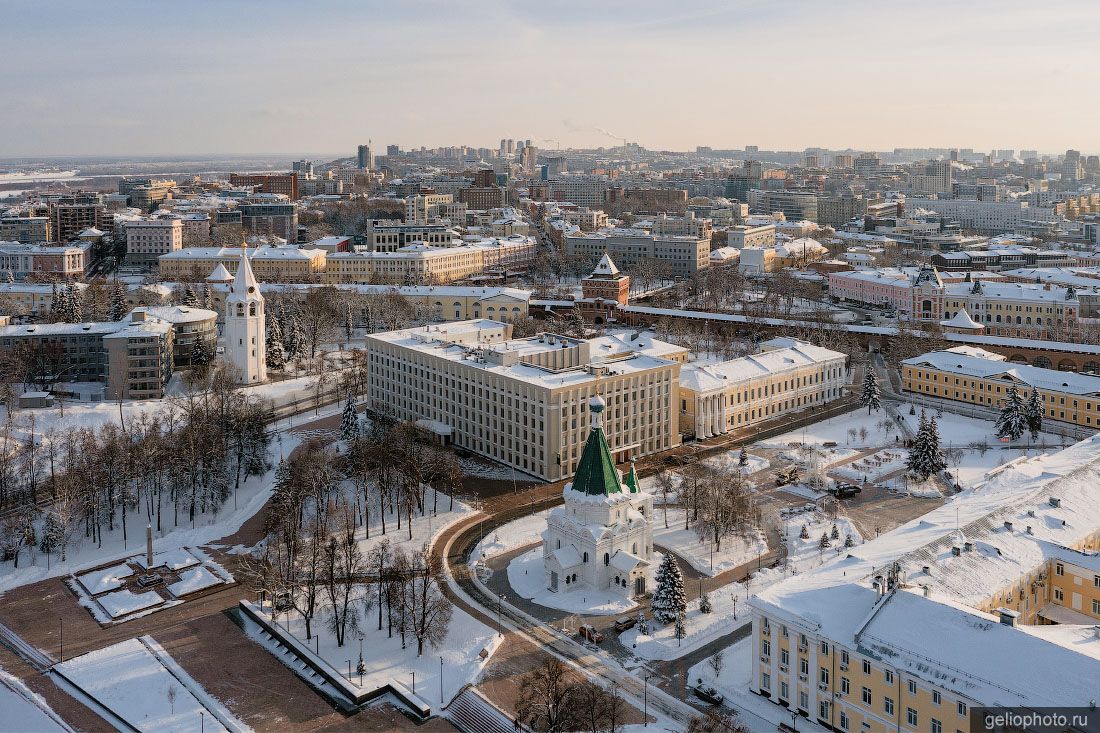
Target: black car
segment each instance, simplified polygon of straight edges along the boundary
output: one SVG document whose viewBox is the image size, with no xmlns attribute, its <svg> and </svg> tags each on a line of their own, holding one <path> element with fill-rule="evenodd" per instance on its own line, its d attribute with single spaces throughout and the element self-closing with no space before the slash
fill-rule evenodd
<svg viewBox="0 0 1100 733">
<path fill-rule="evenodd" d="M 850 498 L 860 493 L 861 493 L 861 487 L 854 484 L 836 484 L 830 491 L 836 498 L 841 499 Z"/>
<path fill-rule="evenodd" d="M 693 688 L 694 694 L 701 699 L 712 704 L 721 704 L 724 698 L 722 694 L 715 688 L 707 685 L 700 684 Z"/>
</svg>

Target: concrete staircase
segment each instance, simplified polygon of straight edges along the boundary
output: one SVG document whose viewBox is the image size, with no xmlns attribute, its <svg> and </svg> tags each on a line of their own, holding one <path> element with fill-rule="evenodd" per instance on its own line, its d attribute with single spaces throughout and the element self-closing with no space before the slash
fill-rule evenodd
<svg viewBox="0 0 1100 733">
<path fill-rule="evenodd" d="M 472 687 L 468 685 L 447 707 L 446 714 L 455 726 L 466 733 L 512 733 L 516 730 L 514 722 Z M 527 732 L 527 728 L 521 725 L 519 729 Z"/>
</svg>

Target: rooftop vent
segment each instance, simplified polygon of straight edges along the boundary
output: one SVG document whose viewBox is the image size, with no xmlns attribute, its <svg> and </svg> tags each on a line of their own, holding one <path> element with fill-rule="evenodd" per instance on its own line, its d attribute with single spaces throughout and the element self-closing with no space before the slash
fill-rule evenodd
<svg viewBox="0 0 1100 733">
<path fill-rule="evenodd" d="M 1056 508 L 1060 507 L 1061 499 L 1053 496 L 1049 498 L 1049 505 Z"/>
<path fill-rule="evenodd" d="M 956 545 L 951 548 L 952 555 L 957 557 L 961 555 L 961 549 Z"/>
<path fill-rule="evenodd" d="M 999 618 L 1001 624 L 1012 627 L 1016 627 L 1019 613 L 1010 609 L 1001 606 L 997 611 Z"/>
<path fill-rule="evenodd" d="M 1010 532 L 1013 528 L 1013 523 L 1010 521 L 1005 521 L 1004 524 L 1004 529 Z"/>
<path fill-rule="evenodd" d="M 964 551 L 968 552 L 972 552 L 974 548 L 974 546 L 972 542 L 968 541 L 964 543 Z"/>
<path fill-rule="evenodd" d="M 1027 525 L 1026 528 L 1026 533 L 1029 535 L 1033 535 L 1033 529 L 1031 525 Z"/>
</svg>

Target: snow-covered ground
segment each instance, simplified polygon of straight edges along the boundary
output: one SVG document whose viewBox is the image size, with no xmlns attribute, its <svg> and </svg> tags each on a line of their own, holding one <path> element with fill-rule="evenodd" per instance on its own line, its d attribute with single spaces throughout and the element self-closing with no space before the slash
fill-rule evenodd
<svg viewBox="0 0 1100 733">
<path fill-rule="evenodd" d="M 71 733 L 72 729 L 53 712 L 45 701 L 14 676 L 0 670 L 0 726 L 3 730 L 24 733 Z"/>
<path fill-rule="evenodd" d="M 125 641 L 66 661 L 56 666 L 64 677 L 77 685 L 97 703 L 138 730 L 151 733 L 170 731 L 177 733 L 205 732 L 226 733 L 249 730 L 244 724 L 234 718 L 222 704 L 212 698 L 149 637 Z"/>
<path fill-rule="evenodd" d="M 828 442 L 836 443 L 839 448 L 860 448 L 879 447 L 892 443 L 895 437 L 902 433 L 899 426 L 891 433 L 881 424 L 885 421 L 894 422 L 881 410 L 868 415 L 866 408 L 857 410 L 807 426 L 770 439 L 762 444 L 785 449 L 791 443 L 804 443 L 818 445 Z"/>
<path fill-rule="evenodd" d="M 171 570 L 176 571 L 198 564 L 201 561 L 185 548 L 180 548 L 173 550 L 153 553 L 153 568 L 164 566 Z M 140 555 L 133 560 L 142 568 L 147 568 L 146 559 L 146 555 Z"/>
<path fill-rule="evenodd" d="M 121 563 L 104 569 L 91 571 L 77 576 L 77 580 L 90 594 L 94 595 L 119 588 L 125 579 L 133 575 L 133 569 L 126 563 Z"/>
<path fill-rule="evenodd" d="M 539 605 L 575 613 L 581 613 L 593 615 L 616 615 L 628 612 L 637 605 L 634 601 L 616 593 L 582 587 L 577 590 L 562 590 L 554 593 L 545 587 L 545 580 L 542 547 L 540 546 L 513 559 L 507 567 L 509 586 L 521 596 Z"/>
<path fill-rule="evenodd" d="M 706 614 L 699 612 L 699 599 L 688 602 L 685 620 L 685 637 L 678 641 L 675 636 L 675 624 L 662 625 L 651 618 L 647 618 L 648 634 L 641 634 L 637 626 L 622 633 L 619 638 L 621 644 L 639 658 L 651 660 L 672 660 L 687 654 L 751 621 L 751 613 L 744 601 L 749 596 L 742 583 L 730 583 L 708 594 L 713 612 Z"/>
<path fill-rule="evenodd" d="M 700 539 L 693 528 L 684 529 L 685 510 L 678 506 L 668 508 L 669 529 L 665 529 L 663 509 L 654 511 L 654 525 L 653 538 L 655 543 L 670 550 L 676 555 L 686 561 L 699 572 L 711 577 L 744 564 L 767 552 L 767 542 L 759 531 L 748 537 L 733 536 L 723 539 L 719 549 L 712 552 L 713 544 L 709 539 Z"/>
<path fill-rule="evenodd" d="M 475 681 L 499 642 L 495 629 L 491 629 L 456 607 L 453 612 L 446 636 L 437 649 L 426 644 L 424 655 L 418 658 L 416 638 L 407 632 L 404 649 L 398 630 L 394 628 L 392 638 L 383 617 L 382 630 L 378 629 L 376 608 L 364 613 L 357 632 L 348 632 L 343 647 L 338 646 L 335 636 L 325 623 L 313 623 L 314 638 L 306 642 L 304 619 L 296 612 L 289 614 L 289 628 L 292 635 L 340 676 L 349 681 L 351 687 L 367 692 L 397 681 L 410 688 L 414 672 L 416 692 L 434 705 L 439 701 L 441 672 L 444 700 L 448 702 L 467 684 Z M 365 670 L 362 678 L 355 672 L 361 653 Z M 280 634 L 286 634 L 285 616 L 280 616 Z M 480 654 L 484 649 L 488 652 L 483 660 Z M 349 662 L 352 675 L 348 678 Z"/>
<path fill-rule="evenodd" d="M 153 590 L 140 593 L 134 593 L 126 589 L 122 589 L 99 597 L 95 599 L 113 620 L 165 603 L 163 599 Z"/>
<path fill-rule="evenodd" d="M 425 503 L 426 511 L 424 517 L 417 513 L 413 515 L 411 538 L 406 518 L 402 518 L 400 530 L 398 529 L 396 513 L 388 511 L 385 519 L 386 533 L 381 534 L 383 520 L 378 511 L 372 511 L 369 524 L 370 538 L 366 538 L 366 529 L 361 526 L 356 530 L 356 537 L 364 556 L 383 540 L 387 540 L 392 547 L 400 547 L 407 553 L 419 550 L 444 528 L 472 512 L 471 508 L 459 501 L 454 501 L 454 511 L 449 511 L 451 499 L 441 492 L 438 497 L 437 512 L 432 513 L 436 502 L 435 491 L 429 487 L 425 489 Z"/>
<path fill-rule="evenodd" d="M 180 580 L 168 586 L 169 591 L 177 597 L 200 591 L 226 582 L 203 566 L 186 569 L 180 573 Z"/>
<path fill-rule="evenodd" d="M 897 472 L 905 468 L 908 455 L 908 451 L 902 448 L 894 448 L 881 450 L 833 468 L 832 473 L 843 478 L 856 482 L 861 482 L 865 479 L 873 484 L 884 477 Z"/>
<path fill-rule="evenodd" d="M 476 546 L 471 557 L 473 561 L 495 557 L 536 542 L 541 542 L 541 534 L 546 528 L 546 521 L 549 510 L 544 510 L 503 525 L 488 533 Z"/>
<path fill-rule="evenodd" d="M 144 527 L 150 521 L 142 506 L 128 513 L 128 538 L 124 542 L 120 519 L 116 517 L 116 529 L 112 532 L 103 527 L 102 545 L 85 539 L 78 527 L 67 550 L 67 558 L 63 563 L 56 552 L 48 559 L 36 549 L 33 553 L 24 552 L 17 570 L 11 562 L 0 563 L 0 593 L 18 586 L 61 575 L 79 573 L 82 569 L 98 566 L 113 559 L 135 556 L 144 546 Z M 245 521 L 260 511 L 270 495 L 274 478 L 274 468 L 264 474 L 245 478 L 235 496 L 231 497 L 217 514 L 198 515 L 194 527 L 187 519 L 186 512 L 181 512 L 177 525 L 170 508 L 166 508 L 162 520 L 162 532 L 157 532 L 154 516 L 154 548 L 156 553 L 166 553 L 187 546 L 194 547 L 217 540 L 237 531 Z M 280 454 L 289 454 L 300 442 L 301 438 L 293 433 L 280 433 L 270 448 L 269 456 L 275 464 Z"/>
<path fill-rule="evenodd" d="M 478 457 L 463 457 L 459 459 L 463 475 L 477 478 L 506 481 L 527 482 L 538 482 L 537 478 L 506 465 L 494 462 L 486 458 Z"/>
</svg>

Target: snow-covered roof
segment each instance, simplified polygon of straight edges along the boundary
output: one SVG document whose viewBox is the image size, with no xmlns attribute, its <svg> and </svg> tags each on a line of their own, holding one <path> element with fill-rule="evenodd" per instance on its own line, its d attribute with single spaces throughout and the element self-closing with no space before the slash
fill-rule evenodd
<svg viewBox="0 0 1100 733">
<path fill-rule="evenodd" d="M 610 559 L 610 565 L 621 572 L 628 573 L 640 564 L 644 565 L 648 563 L 637 556 L 618 549 Z"/>
<path fill-rule="evenodd" d="M 813 569 L 761 591 L 750 603 L 766 614 L 883 659 L 926 680 L 987 704 L 1085 705 L 1095 694 L 1095 680 L 1100 678 L 1100 641 L 1090 627 L 1007 626 L 972 607 L 994 598 L 1051 559 L 1071 552 L 1075 562 L 1097 562 L 1096 558 L 1066 548 L 1084 544 L 1100 527 L 1100 434 L 1058 452 L 1021 459 L 989 471 L 982 482 L 930 512 Z M 871 578 L 896 562 L 902 587 L 882 598 L 870 586 Z M 962 541 L 969 542 L 970 550 L 952 551 Z M 929 597 L 914 591 L 917 586 L 929 586 Z"/>
<path fill-rule="evenodd" d="M 958 375 L 986 379 L 999 379 L 1009 383 L 1020 384 L 1054 392 L 1082 395 L 1100 395 L 1100 377 L 1077 373 L 975 357 L 946 351 L 936 351 L 901 361 L 902 365 L 919 368 L 923 367 Z"/>
<path fill-rule="evenodd" d="M 760 353 L 714 364 L 687 364 L 680 371 L 680 386 L 698 393 L 727 388 L 739 383 L 765 376 L 774 375 L 806 366 L 845 358 L 842 353 L 792 339 L 774 339 L 761 345 L 766 349 Z"/>
<path fill-rule="evenodd" d="M 1003 355 L 985 350 L 977 347 L 966 345 L 960 345 L 945 349 L 944 351 L 961 355 L 997 361 L 1006 361 L 1007 357 Z"/>
<path fill-rule="evenodd" d="M 220 261 L 215 268 L 206 279 L 207 281 L 218 282 L 228 282 L 232 280 L 232 276 Z"/>
<path fill-rule="evenodd" d="M 608 253 L 605 252 L 602 256 L 591 275 L 611 277 L 617 276 L 620 272 L 611 259 Z"/>
<path fill-rule="evenodd" d="M 133 313 L 141 312 L 153 317 L 161 319 L 173 324 L 195 323 L 216 320 L 219 314 L 215 311 L 201 308 L 185 306 L 143 306 L 133 309 Z"/>
</svg>

